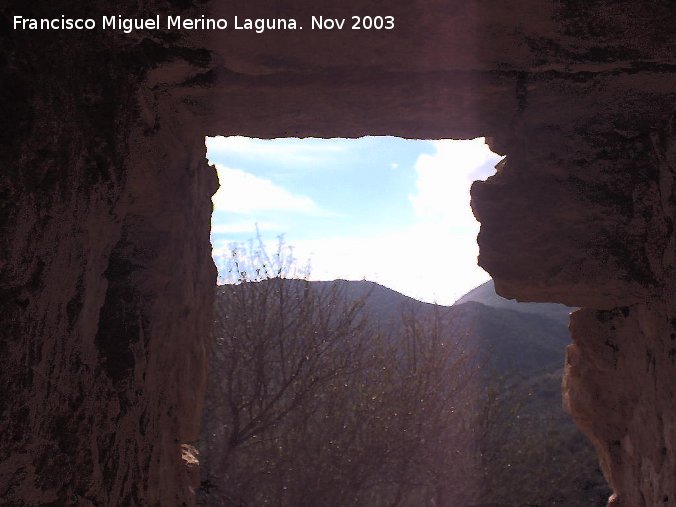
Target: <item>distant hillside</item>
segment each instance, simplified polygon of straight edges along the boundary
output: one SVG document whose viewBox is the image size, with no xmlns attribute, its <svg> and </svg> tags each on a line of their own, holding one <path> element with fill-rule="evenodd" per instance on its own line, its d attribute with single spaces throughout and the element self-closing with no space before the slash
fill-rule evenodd
<svg viewBox="0 0 676 507">
<path fill-rule="evenodd" d="M 567 326 L 570 312 L 574 309 L 561 304 L 545 303 L 523 303 L 501 297 L 496 293 L 493 280 L 489 281 L 475 288 L 457 300 L 454 305 L 458 305 L 471 301 L 481 303 L 487 306 L 495 308 L 505 309 L 547 317 Z"/>
<path fill-rule="evenodd" d="M 535 372 L 556 370 L 562 367 L 564 350 L 570 341 L 567 328 L 569 308 L 562 305 L 520 303 L 502 298 L 493 291 L 491 281 L 471 291 L 452 306 L 439 306 L 449 325 L 448 331 L 458 336 L 467 335 L 465 346 L 477 350 L 490 366 L 500 373 L 509 372 L 514 375 L 528 377 Z M 371 317 L 378 320 L 381 326 L 399 326 L 403 310 L 412 311 L 422 318 L 429 318 L 435 305 L 418 301 L 374 282 L 337 280 L 333 282 L 310 282 L 315 286 L 325 289 L 336 283 L 343 290 L 347 300 L 365 299 L 366 309 Z"/>
<path fill-rule="evenodd" d="M 525 313 L 513 310 L 494 308 L 475 302 L 468 302 L 450 307 L 452 325 L 456 332 L 467 332 L 469 336 L 469 343 L 480 351 L 490 365 L 500 373 L 507 373 L 519 378 L 527 378 L 538 372 L 555 370 L 562 367 L 564 350 L 570 341 L 567 327 L 554 321 L 550 318 L 532 313 Z"/>
<path fill-rule="evenodd" d="M 312 285 L 323 288 L 327 288 L 336 283 L 344 293 L 347 300 L 354 300 L 366 298 L 368 312 L 384 324 L 393 320 L 398 322 L 400 320 L 402 307 L 412 307 L 417 311 L 425 313 L 431 311 L 434 305 L 428 303 L 424 303 L 376 283 L 364 280 L 360 281 L 334 280 L 336 281 L 315 281 L 311 282 Z"/>
<path fill-rule="evenodd" d="M 480 372 L 481 397 L 493 392 L 500 404 L 499 441 L 492 443 L 482 454 L 485 500 L 506 507 L 527 505 L 531 507 L 559 506 L 604 507 L 610 493 L 599 470 L 596 456 L 590 443 L 577 429 L 562 408 L 561 384 L 566 346 L 570 343 L 568 320 L 571 309 L 563 305 L 553 304 L 520 303 L 502 298 L 495 293 L 492 280 L 462 296 L 453 306 L 439 306 L 418 301 L 372 282 L 343 280 L 306 282 L 299 280 L 284 280 L 284 286 L 300 293 L 310 289 L 323 291 L 338 287 L 346 306 L 362 299 L 370 322 L 394 340 L 398 340 L 403 316 L 413 312 L 421 322 L 429 321 L 437 311 L 443 316 L 443 335 L 461 339 L 462 349 L 471 354 Z M 228 291 L 238 291 L 235 286 L 220 286 L 217 291 L 217 302 Z M 396 348 L 401 342 L 391 341 Z"/>
<path fill-rule="evenodd" d="M 491 487 L 501 505 L 560 506 L 605 507 L 610 492 L 599 470 L 596 455 L 590 443 L 577 429 L 562 407 L 561 385 L 566 345 L 570 343 L 568 327 L 569 315 L 574 309 L 560 304 L 522 303 L 496 295 L 492 280 L 470 291 L 450 307 L 441 307 L 448 319 L 450 333 L 466 336 L 466 346 L 477 351 L 486 365 L 486 374 L 495 381 L 508 383 L 518 406 L 514 414 L 514 423 L 499 453 L 491 457 Z M 366 297 L 366 308 L 373 317 L 389 322 L 400 320 L 403 308 L 413 309 L 420 317 L 430 313 L 435 305 L 423 303 L 372 282 L 360 281 L 339 281 L 349 299 Z M 333 282 L 312 282 L 327 286 Z"/>
</svg>

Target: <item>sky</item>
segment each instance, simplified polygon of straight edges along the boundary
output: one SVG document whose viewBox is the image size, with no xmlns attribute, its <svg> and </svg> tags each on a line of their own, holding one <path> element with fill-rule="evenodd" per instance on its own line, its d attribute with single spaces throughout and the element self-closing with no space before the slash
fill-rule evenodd
<svg viewBox="0 0 676 507">
<path fill-rule="evenodd" d="M 465 293 L 489 279 L 488 274 L 478 267 L 476 237 L 479 227 L 471 212 L 469 190 L 471 182 L 491 176 L 500 157 L 490 152 L 482 138 L 467 141 L 441 140 L 434 141 L 408 140 L 392 137 L 365 137 L 357 139 L 290 138 L 267 140 L 239 137 L 206 138 L 207 159 L 216 166 L 221 187 L 213 197 L 212 236 L 213 253 L 221 282 L 228 277 L 226 267 L 234 245 L 246 245 L 255 238 L 257 227 L 269 253 L 275 253 L 280 235 L 302 267 L 309 261 L 311 280 L 370 280 L 422 301 L 451 304 Z"/>
</svg>

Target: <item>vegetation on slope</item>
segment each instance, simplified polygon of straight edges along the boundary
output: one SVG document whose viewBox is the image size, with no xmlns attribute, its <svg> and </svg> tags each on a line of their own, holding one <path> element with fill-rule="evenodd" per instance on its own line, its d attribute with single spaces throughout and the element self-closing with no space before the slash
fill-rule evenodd
<svg viewBox="0 0 676 507">
<path fill-rule="evenodd" d="M 561 409 L 560 390 L 562 355 L 568 338 L 559 307 L 538 316 L 532 305 L 527 312 L 516 311 L 514 304 L 490 306 L 470 300 L 450 308 L 418 302 L 370 282 L 315 282 L 285 278 L 289 264 L 279 257 L 246 272 L 239 261 L 234 265 L 240 282 L 217 288 L 215 343 L 202 442 L 203 485 L 200 498 L 204 505 L 261 506 L 416 506 L 523 505 L 602 506 L 608 494 L 590 446 Z"/>
</svg>

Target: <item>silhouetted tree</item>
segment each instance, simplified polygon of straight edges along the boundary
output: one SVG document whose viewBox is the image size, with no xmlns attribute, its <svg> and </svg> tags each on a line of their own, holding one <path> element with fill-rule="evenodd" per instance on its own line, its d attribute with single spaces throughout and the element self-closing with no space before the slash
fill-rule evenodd
<svg viewBox="0 0 676 507">
<path fill-rule="evenodd" d="M 479 362 L 463 347 L 463 338 L 451 334 L 447 314 L 438 306 L 424 316 L 402 308 L 400 323 L 375 323 L 364 310 L 369 296 L 348 299 L 341 282 L 317 284 L 287 277 L 295 262 L 280 240 L 276 254 L 268 256 L 259 238 L 257 250 L 233 250 L 231 267 L 237 282 L 217 288 L 215 336 L 202 445 L 204 481 L 201 501 L 208 505 L 258 506 L 262 505 L 295 506 L 453 506 L 477 497 L 477 480 L 483 469 L 482 448 L 494 418 L 486 417 L 486 409 L 496 413 L 495 396 L 478 382 Z"/>
</svg>

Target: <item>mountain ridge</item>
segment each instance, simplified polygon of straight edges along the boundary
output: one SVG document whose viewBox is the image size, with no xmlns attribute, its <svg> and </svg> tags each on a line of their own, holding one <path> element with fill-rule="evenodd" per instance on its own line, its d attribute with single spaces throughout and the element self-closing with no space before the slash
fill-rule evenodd
<svg viewBox="0 0 676 507">
<path fill-rule="evenodd" d="M 345 305 L 363 302 L 366 319 L 390 336 L 396 346 L 402 326 L 402 317 L 411 311 L 423 326 L 436 316 L 441 318 L 443 333 L 455 343 L 457 337 L 463 352 L 467 352 L 480 370 L 478 379 L 484 395 L 497 392 L 497 401 L 507 407 L 500 424 L 505 437 L 487 450 L 483 481 L 491 499 L 505 506 L 545 506 L 574 505 L 593 507 L 604 507 L 610 493 L 598 467 L 598 461 L 591 445 L 575 426 L 562 407 L 561 383 L 566 346 L 570 343 L 567 318 L 571 308 L 555 304 L 521 303 L 502 298 L 495 293 L 492 281 L 473 289 L 449 306 L 422 302 L 374 282 L 363 280 L 310 281 L 286 279 L 283 283 L 291 285 L 290 295 L 312 288 L 322 291 L 337 288 Z"/>
</svg>

